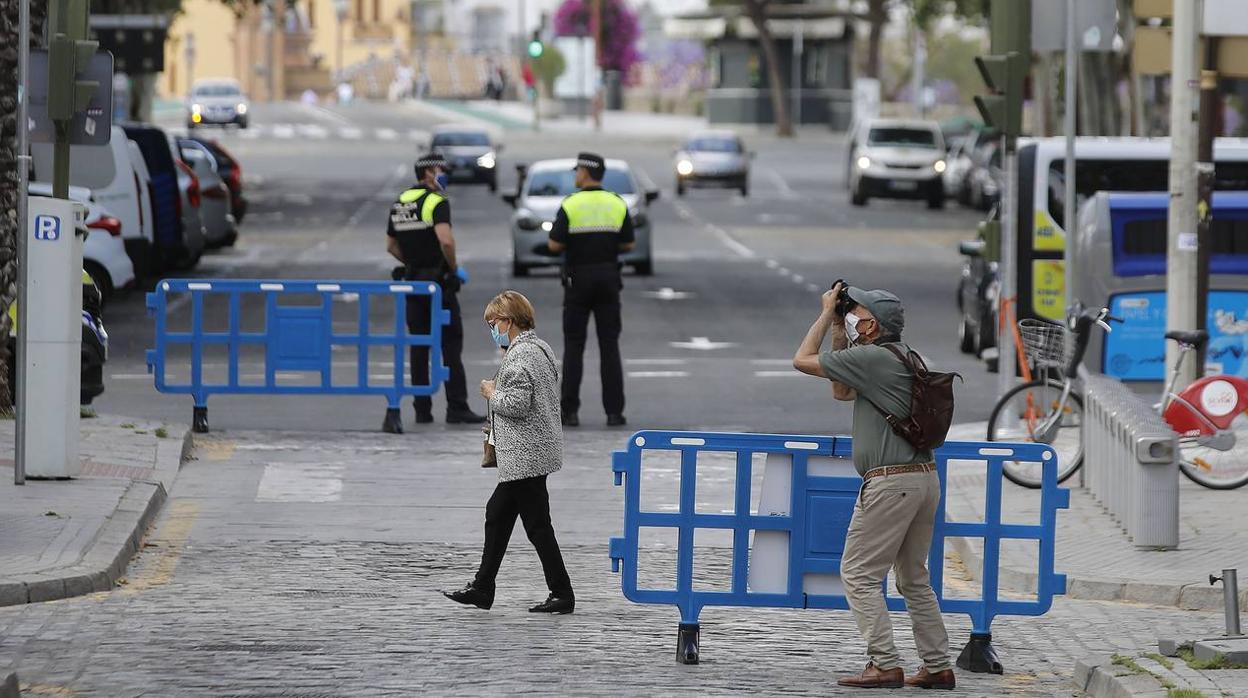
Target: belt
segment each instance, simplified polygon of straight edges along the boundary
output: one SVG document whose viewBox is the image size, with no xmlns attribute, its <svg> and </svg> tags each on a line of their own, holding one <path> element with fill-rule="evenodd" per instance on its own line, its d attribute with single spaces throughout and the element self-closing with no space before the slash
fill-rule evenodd
<svg viewBox="0 0 1248 698">
<path fill-rule="evenodd" d="M 918 464 L 899 465 L 878 467 L 870 470 L 863 475 L 863 480 L 865 481 L 876 477 L 897 475 L 913 473 L 932 472 L 936 472 L 936 465 L 933 463 L 922 463 Z"/>
</svg>

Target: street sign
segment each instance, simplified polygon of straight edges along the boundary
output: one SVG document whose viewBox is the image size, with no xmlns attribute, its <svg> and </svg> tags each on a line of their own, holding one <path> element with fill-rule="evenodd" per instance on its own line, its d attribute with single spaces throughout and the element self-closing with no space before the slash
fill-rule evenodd
<svg viewBox="0 0 1248 698">
<path fill-rule="evenodd" d="M 111 136 L 112 114 L 113 63 L 111 54 L 101 51 L 94 54 L 85 77 L 99 84 L 89 99 L 86 109 L 74 114 L 69 136 L 71 145 L 107 145 Z M 48 112 L 48 100 L 49 55 L 47 50 L 33 48 L 30 53 L 30 76 L 28 114 L 30 121 L 30 137 L 32 142 L 51 143 L 55 141 L 55 126 Z"/>
<path fill-rule="evenodd" d="M 92 15 L 89 23 L 91 38 L 99 42 L 100 48 L 113 53 L 116 71 L 132 74 L 148 74 L 162 72 L 164 68 L 165 45 L 169 20 L 165 15 Z"/>
<path fill-rule="evenodd" d="M 1081 0 L 1077 3 L 1076 32 L 1079 50 L 1093 52 L 1108 52 L 1113 50 L 1113 41 L 1117 31 L 1117 10 L 1115 0 Z M 1031 33 L 1032 49 L 1039 53 L 1055 53 L 1065 51 L 1066 19 L 1066 2 L 1033 2 L 1031 10 Z"/>
</svg>

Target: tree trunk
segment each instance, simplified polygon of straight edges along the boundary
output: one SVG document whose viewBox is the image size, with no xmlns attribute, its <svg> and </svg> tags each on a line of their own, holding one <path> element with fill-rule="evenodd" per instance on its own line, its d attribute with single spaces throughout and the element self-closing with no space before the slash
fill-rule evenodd
<svg viewBox="0 0 1248 698">
<path fill-rule="evenodd" d="M 868 52 L 865 76 L 871 78 L 880 79 L 881 73 L 882 33 L 888 18 L 886 7 L 886 0 L 869 0 L 867 19 L 870 24 L 870 29 L 868 43 Z"/>
<path fill-rule="evenodd" d="M 16 244 L 17 240 L 18 167 L 16 147 L 16 132 L 19 15 L 18 0 L 0 0 L 0 412 L 9 413 L 13 400 L 12 387 L 8 383 L 8 372 L 4 369 L 9 360 L 8 339 L 12 329 L 7 309 L 16 300 L 17 264 Z M 30 10 L 32 47 L 39 44 L 47 8 L 46 0 L 32 0 Z"/>
<path fill-rule="evenodd" d="M 759 36 L 759 41 L 767 67 L 769 89 L 777 135 L 784 137 L 792 137 L 794 132 L 783 83 L 775 43 L 767 23 L 767 10 L 768 0 L 745 0 L 746 10 L 755 26 Z"/>
</svg>

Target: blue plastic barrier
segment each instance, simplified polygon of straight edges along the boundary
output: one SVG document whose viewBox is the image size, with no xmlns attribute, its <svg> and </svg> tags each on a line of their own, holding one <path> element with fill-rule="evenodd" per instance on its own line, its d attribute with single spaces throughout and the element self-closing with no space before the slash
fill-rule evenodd
<svg viewBox="0 0 1248 698">
<path fill-rule="evenodd" d="M 860 477 L 829 477 L 808 474 L 810 456 L 850 459 L 852 450 L 851 438 L 781 435 L 643 431 L 631 437 L 627 449 L 613 453 L 614 484 L 625 486 L 623 537 L 610 540 L 613 571 L 621 572 L 622 593 L 632 602 L 676 605 L 682 614 L 678 640 L 678 662 L 697 663 L 699 638 L 698 617 L 703 606 L 849 609 L 844 595 L 814 595 L 802 590 L 805 574 L 839 574 L 846 532 L 861 483 Z M 1069 490 L 1057 487 L 1055 452 L 1046 445 L 975 442 L 948 442 L 935 453 L 942 492 L 929 560 L 933 586 L 944 612 L 968 614 L 973 622 L 972 634 L 957 663 L 971 671 L 1001 673 L 1002 668 L 990 643 L 992 620 L 999 615 L 1037 616 L 1048 612 L 1054 595 L 1065 594 L 1066 578 L 1053 570 L 1057 510 L 1069 507 Z M 1002 462 L 1006 460 L 1042 463 L 1041 514 L 1039 525 L 1001 523 Z M 950 460 L 986 462 L 986 502 L 983 522 L 946 522 L 945 484 Z M 1039 548 L 1037 597 L 1033 600 L 1001 599 L 998 592 L 999 545 L 1003 539 L 1036 540 Z M 778 531 L 788 533 L 788 589 L 781 593 L 755 592 L 748 588 L 751 532 Z M 731 591 L 698 591 L 693 586 L 694 534 L 700 528 L 732 531 Z M 980 598 L 944 598 L 944 539 L 957 536 L 984 540 Z M 753 454 L 779 454 L 791 458 L 791 492 L 786 515 L 751 514 Z M 639 534 L 642 526 L 678 531 L 675 589 L 638 588 Z M 700 513 L 696 512 L 698 455 L 707 452 L 736 454 L 734 511 L 730 513 Z M 641 511 L 642 453 L 655 450 L 679 452 L 679 510 L 669 512 Z M 888 596 L 890 610 L 905 610 L 903 598 Z"/>
<path fill-rule="evenodd" d="M 155 323 L 155 348 L 147 351 L 146 362 L 159 393 L 186 393 L 194 398 L 193 430 L 207 433 L 207 399 L 213 394 L 265 395 L 382 395 L 388 400 L 385 430 L 402 432 L 399 408 L 402 397 L 432 395 L 450 375 L 442 360 L 441 340 L 442 326 L 450 322 L 450 312 L 442 308 L 442 288 L 433 282 L 328 281 L 190 280 L 162 280 L 147 297 L 147 308 Z M 431 331 L 421 336 L 407 333 L 406 306 L 409 296 L 430 296 Z M 430 346 L 431 366 L 429 385 L 408 384 L 408 349 L 413 346 Z M 262 382 L 240 382 L 240 351 L 249 346 L 263 348 L 264 377 Z M 224 346 L 228 353 L 227 378 L 222 382 L 204 381 L 204 349 Z M 346 347 L 356 350 L 356 368 L 353 382 L 335 382 L 332 372 L 333 348 Z M 169 349 L 176 346 L 190 347 L 189 382 L 173 383 L 167 379 Z M 354 314 L 355 332 L 343 334 L 334 331 L 333 299 L 352 298 L 358 305 Z M 370 312 L 377 298 L 393 298 L 393 317 L 383 322 L 389 332 L 370 334 Z M 386 382 L 370 380 L 369 354 L 373 351 L 388 352 L 393 358 L 393 374 Z M 191 313 L 189 332 L 171 332 L 168 328 L 170 313 L 189 299 Z M 262 303 L 263 313 L 261 320 L 247 319 L 262 328 L 259 332 L 243 332 L 244 301 Z M 278 383 L 278 372 L 320 374 L 318 385 L 294 385 Z M 205 298 L 214 295 L 226 297 L 224 318 L 206 318 Z M 282 297 L 298 294 L 302 304 L 282 304 Z M 205 331 L 205 325 L 210 319 L 221 331 Z M 169 294 L 184 294 L 171 304 Z M 317 297 L 314 303 L 307 303 L 307 297 Z"/>
</svg>

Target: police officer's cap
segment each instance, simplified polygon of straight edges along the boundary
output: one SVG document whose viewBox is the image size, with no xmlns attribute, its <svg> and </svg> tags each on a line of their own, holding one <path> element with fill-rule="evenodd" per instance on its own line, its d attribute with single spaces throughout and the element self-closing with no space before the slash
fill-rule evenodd
<svg viewBox="0 0 1248 698">
<path fill-rule="evenodd" d="M 577 157 L 575 167 L 572 169 L 585 168 L 590 175 L 596 179 L 601 179 L 606 170 L 605 161 L 603 157 L 597 154 L 588 152 L 580 152 Z"/>
<path fill-rule="evenodd" d="M 417 177 L 421 177 L 427 168 L 436 167 L 446 168 L 447 162 L 442 154 L 434 152 L 430 152 L 419 157 L 416 161 L 414 167 Z"/>
</svg>

